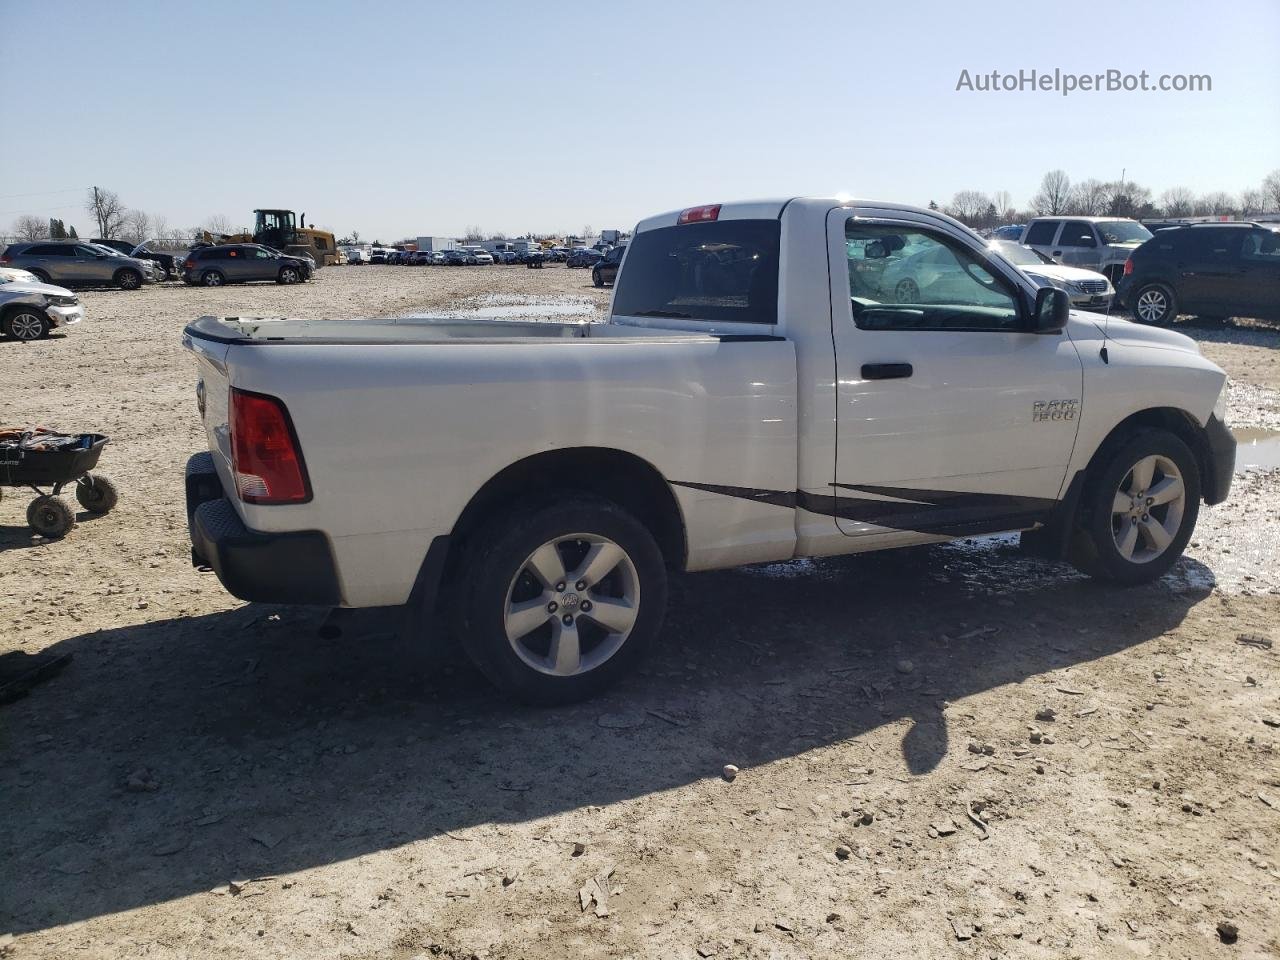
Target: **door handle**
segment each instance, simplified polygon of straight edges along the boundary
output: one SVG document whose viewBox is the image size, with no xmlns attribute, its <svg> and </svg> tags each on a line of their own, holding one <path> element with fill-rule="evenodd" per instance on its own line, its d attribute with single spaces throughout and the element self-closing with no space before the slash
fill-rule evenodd
<svg viewBox="0 0 1280 960">
<path fill-rule="evenodd" d="M 1052 256 L 1061 256 L 1062 252 L 1061 250 L 1054 250 L 1052 254 Z"/>
<path fill-rule="evenodd" d="M 864 380 L 881 380 L 912 377 L 914 367 L 909 363 L 873 363 L 871 364 L 863 364 L 861 368 L 861 375 Z"/>
</svg>

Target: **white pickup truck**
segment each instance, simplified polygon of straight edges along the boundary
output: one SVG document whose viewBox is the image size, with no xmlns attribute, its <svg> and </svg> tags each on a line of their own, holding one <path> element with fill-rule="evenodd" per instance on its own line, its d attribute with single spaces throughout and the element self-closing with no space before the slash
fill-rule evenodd
<svg viewBox="0 0 1280 960">
<path fill-rule="evenodd" d="M 1021 531 L 1029 548 L 1121 585 L 1146 582 L 1165 574 L 1187 545 L 1200 505 L 1227 497 L 1236 447 L 1223 421 L 1225 375 L 1180 334 L 1070 310 L 1063 291 L 1038 287 L 963 225 L 930 210 L 834 197 L 698 206 L 641 221 L 624 257 L 607 323 L 201 318 L 183 334 L 199 365 L 198 404 L 212 451 L 192 457 L 185 481 L 194 563 L 212 568 L 231 593 L 248 600 L 354 607 L 404 605 L 417 614 L 447 614 L 465 651 L 499 687 L 531 702 L 564 702 L 589 695 L 631 668 L 661 630 L 668 573 L 875 550 L 1003 531 Z M 932 271 L 903 285 L 913 263 L 932 263 L 952 256 L 960 270 Z"/>
</svg>

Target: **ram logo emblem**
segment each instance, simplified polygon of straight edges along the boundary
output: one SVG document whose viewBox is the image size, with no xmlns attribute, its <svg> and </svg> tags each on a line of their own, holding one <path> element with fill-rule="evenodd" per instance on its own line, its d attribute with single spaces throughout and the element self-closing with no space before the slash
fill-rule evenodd
<svg viewBox="0 0 1280 960">
<path fill-rule="evenodd" d="M 1079 399 L 1063 399 L 1061 400 L 1035 401 L 1033 408 L 1033 422 L 1058 421 L 1070 421 L 1076 419 L 1078 411 Z"/>
</svg>

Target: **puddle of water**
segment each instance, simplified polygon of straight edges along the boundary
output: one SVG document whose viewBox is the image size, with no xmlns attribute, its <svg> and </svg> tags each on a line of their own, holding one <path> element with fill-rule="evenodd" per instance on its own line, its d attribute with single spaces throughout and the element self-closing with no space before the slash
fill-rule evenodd
<svg viewBox="0 0 1280 960">
<path fill-rule="evenodd" d="M 1236 472 L 1250 469 L 1267 469 L 1280 468 L 1280 430 L 1253 428 L 1245 428 L 1232 431 L 1237 441 L 1236 462 Z"/>
</svg>

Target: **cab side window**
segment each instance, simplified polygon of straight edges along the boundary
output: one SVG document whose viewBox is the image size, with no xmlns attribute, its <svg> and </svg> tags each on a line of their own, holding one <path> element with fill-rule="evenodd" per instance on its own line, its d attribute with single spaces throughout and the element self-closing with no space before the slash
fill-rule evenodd
<svg viewBox="0 0 1280 960">
<path fill-rule="evenodd" d="M 855 325 L 864 330 L 995 331 L 1019 330 L 1018 290 L 976 254 L 954 239 L 927 230 L 901 226 L 865 224 L 852 217 L 846 224 L 846 244 L 851 302 Z"/>
<path fill-rule="evenodd" d="M 1032 224 L 1028 231 L 1025 243 L 1029 245 L 1051 245 L 1057 232 L 1059 221 L 1040 221 Z"/>
<path fill-rule="evenodd" d="M 1095 247 L 1097 244 L 1091 224 L 1084 221 L 1069 221 L 1064 224 L 1058 246 L 1081 247 Z"/>
</svg>

